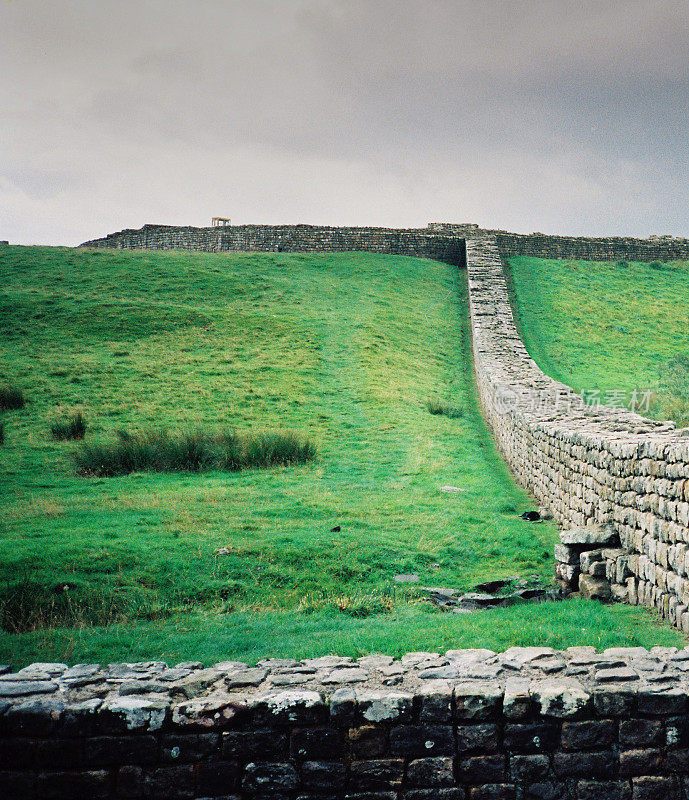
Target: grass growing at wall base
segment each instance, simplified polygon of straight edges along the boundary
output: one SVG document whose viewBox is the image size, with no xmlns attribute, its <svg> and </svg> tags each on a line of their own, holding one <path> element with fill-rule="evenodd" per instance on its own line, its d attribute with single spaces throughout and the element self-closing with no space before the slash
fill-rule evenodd
<svg viewBox="0 0 689 800">
<path fill-rule="evenodd" d="M 609 607 L 582 600 L 526 605 L 478 612 L 472 615 L 454 615 L 416 607 L 402 608 L 389 615 L 376 614 L 361 620 L 328 611 L 305 614 L 295 611 L 245 613 L 225 615 L 195 612 L 157 621 L 99 628 L 65 628 L 13 636 L 0 632 L 0 657 L 11 655 L 17 669 L 35 660 L 39 654 L 47 660 L 66 660 L 71 663 L 161 659 L 173 664 L 186 660 L 203 660 L 206 665 L 232 658 L 254 664 L 269 654 L 274 657 L 299 659 L 334 653 L 356 657 L 374 652 L 396 656 L 416 650 L 421 643 L 426 651 L 437 652 L 460 648 L 488 648 L 500 652 L 511 646 L 539 645 L 560 648 L 575 645 L 592 645 L 601 650 L 615 646 L 682 646 L 681 636 L 665 626 L 649 626 L 646 610 L 625 606 Z"/>
</svg>

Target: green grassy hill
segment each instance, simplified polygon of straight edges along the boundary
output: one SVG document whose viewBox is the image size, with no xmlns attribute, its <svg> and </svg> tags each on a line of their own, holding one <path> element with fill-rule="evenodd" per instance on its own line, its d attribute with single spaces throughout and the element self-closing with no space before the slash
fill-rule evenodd
<svg viewBox="0 0 689 800">
<path fill-rule="evenodd" d="M 680 425 L 689 425 L 689 262 L 594 262 L 516 257 L 509 260 L 515 303 L 525 344 L 531 355 L 546 373 L 588 395 L 590 399 L 613 405 L 628 404 L 634 396 L 639 413 L 659 419 L 673 419 Z"/>
<path fill-rule="evenodd" d="M 417 587 L 393 581 L 398 573 L 418 573 L 421 585 L 470 588 L 479 580 L 516 575 L 551 577 L 554 525 L 525 523 L 517 515 L 530 504 L 505 471 L 475 408 L 469 357 L 464 276 L 447 265 L 425 260 L 364 254 L 214 254 L 99 251 L 13 247 L 0 253 L 0 382 L 22 388 L 28 402 L 22 410 L 2 412 L 0 554 L 0 659 L 18 666 L 30 660 L 217 659 L 350 653 L 519 644 L 667 644 L 680 638 L 642 610 L 580 602 L 525 606 L 468 615 L 442 614 L 421 601 Z M 50 422 L 76 410 L 82 410 L 88 422 L 87 441 L 114 441 L 119 430 L 296 430 L 317 445 L 317 459 L 306 465 L 229 473 L 135 474 L 110 478 L 78 477 L 70 456 L 80 444 L 52 440 Z M 428 413 L 429 399 L 465 411 L 459 418 Z"/>
</svg>

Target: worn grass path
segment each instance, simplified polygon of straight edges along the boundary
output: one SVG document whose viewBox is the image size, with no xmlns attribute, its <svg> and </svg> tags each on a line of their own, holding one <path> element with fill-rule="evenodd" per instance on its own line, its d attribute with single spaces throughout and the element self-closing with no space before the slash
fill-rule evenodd
<svg viewBox="0 0 689 800">
<path fill-rule="evenodd" d="M 29 400 L 24 410 L 4 413 L 6 443 L 0 450 L 0 605 L 5 631 L 0 634 L 0 659 L 18 666 L 31 660 L 202 659 L 351 653 L 519 644 L 668 644 L 680 638 L 642 610 L 579 602 L 520 607 L 470 615 L 442 615 L 420 601 L 417 588 L 393 582 L 397 573 L 419 573 L 421 584 L 468 589 L 481 579 L 515 575 L 551 577 L 554 525 L 533 526 L 517 517 L 530 503 L 505 470 L 475 407 L 469 356 L 464 276 L 446 265 L 426 260 L 365 254 L 217 254 L 89 251 L 49 248 L 6 248 L 0 256 L 0 380 L 21 386 Z M 51 442 L 48 427 L 55 415 L 82 408 L 90 423 L 88 437 L 113 437 L 118 429 L 228 427 L 242 431 L 291 427 L 309 436 L 318 446 L 318 460 L 306 466 L 229 474 L 134 475 L 105 479 L 76 478 L 68 455 L 75 444 Z M 460 420 L 429 414 L 424 404 L 433 396 L 466 410 Z M 463 491 L 440 492 L 447 483 Z"/>
</svg>

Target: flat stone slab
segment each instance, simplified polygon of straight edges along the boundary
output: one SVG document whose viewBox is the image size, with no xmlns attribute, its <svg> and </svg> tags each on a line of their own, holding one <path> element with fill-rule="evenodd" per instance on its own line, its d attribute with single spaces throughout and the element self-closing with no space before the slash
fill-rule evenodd
<svg viewBox="0 0 689 800">
<path fill-rule="evenodd" d="M 596 545 L 600 546 L 614 543 L 618 540 L 618 536 L 611 528 L 607 528 L 594 526 L 588 526 L 584 527 L 576 527 L 567 529 L 560 532 L 560 542 L 564 545 Z"/>
<path fill-rule="evenodd" d="M 171 668 L 161 662 L 105 666 L 83 664 L 46 671 L 45 665 L 31 665 L 19 672 L 0 675 L 0 706 L 6 710 L 31 705 L 33 715 L 70 713 L 79 715 L 107 713 L 119 719 L 128 730 L 155 731 L 167 721 L 196 730 L 214 729 L 225 724 L 243 709 L 252 708 L 271 725 L 273 717 L 286 720 L 307 718 L 318 720 L 322 714 L 352 714 L 355 707 L 366 722 L 403 721 L 419 698 L 441 696 L 465 720 L 476 723 L 487 719 L 504 704 L 507 717 L 520 720 L 536 708 L 544 716 L 575 718 L 598 691 L 646 693 L 657 706 L 668 692 L 689 698 L 689 648 L 610 648 L 599 654 L 593 647 L 574 647 L 561 652 L 548 647 L 513 647 L 500 654 L 488 649 L 451 649 L 445 652 L 411 652 L 399 658 L 384 654 L 364 656 L 355 661 L 351 657 L 331 655 L 302 660 L 266 659 L 257 667 L 229 660 L 205 669 L 199 662 Z"/>
</svg>

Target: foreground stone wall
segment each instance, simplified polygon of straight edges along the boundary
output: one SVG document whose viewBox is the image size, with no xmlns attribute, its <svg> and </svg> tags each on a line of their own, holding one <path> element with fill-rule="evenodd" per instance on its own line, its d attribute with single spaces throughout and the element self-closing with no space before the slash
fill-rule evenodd
<svg viewBox="0 0 689 800">
<path fill-rule="evenodd" d="M 398 660 L 383 656 L 264 661 L 255 667 L 232 661 L 206 668 L 190 662 L 170 668 L 162 663 L 93 665 L 35 664 L 17 673 L 0 675 L 0 797 L 10 800 L 149 798 L 153 800 L 189 800 L 214 797 L 256 800 L 518 800 L 679 800 L 689 793 L 689 650 L 616 648 L 598 654 L 593 647 L 570 648 L 565 652 L 535 647 L 513 648 L 499 655 L 489 650 L 456 650 L 445 653 L 411 653 Z"/>
<path fill-rule="evenodd" d="M 232 251 L 339 252 L 362 251 L 429 258 L 464 267 L 464 236 L 457 232 L 439 232 L 429 229 L 342 228 L 305 225 L 284 225 L 280 226 L 250 225 L 203 228 L 147 225 L 137 230 L 130 229 L 84 243 L 81 247 L 139 249 L 183 249 L 215 252 Z"/>
<path fill-rule="evenodd" d="M 475 371 L 480 402 L 499 447 L 519 481 L 542 503 L 565 528 L 597 527 L 591 541 L 598 544 L 599 561 L 614 561 L 614 566 L 603 565 L 602 573 L 615 576 L 616 598 L 656 608 L 666 618 L 689 634 L 689 429 L 675 430 L 674 424 L 651 421 L 624 409 L 586 406 L 579 395 L 545 375 L 530 358 L 515 326 L 496 236 L 467 241 L 467 263 Z M 590 556 L 586 556 L 589 570 L 598 570 Z"/>
</svg>

